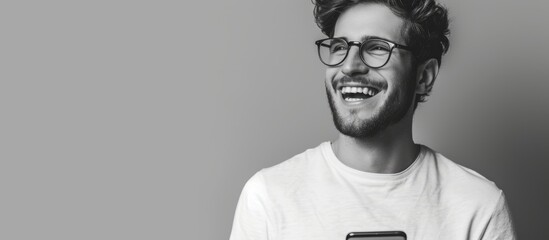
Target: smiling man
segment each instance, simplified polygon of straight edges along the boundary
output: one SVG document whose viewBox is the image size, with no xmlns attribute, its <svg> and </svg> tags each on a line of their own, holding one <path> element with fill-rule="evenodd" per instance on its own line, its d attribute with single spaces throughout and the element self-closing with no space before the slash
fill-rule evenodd
<svg viewBox="0 0 549 240">
<path fill-rule="evenodd" d="M 335 125 L 340 133 L 335 141 L 323 143 L 278 165 L 261 170 L 248 181 L 241 194 L 234 219 L 231 240 L 295 240 L 344 240 L 349 232 L 402 231 L 411 239 L 432 240 L 515 239 L 512 223 L 503 192 L 492 182 L 473 171 L 457 164 L 426 146 L 414 143 L 412 135 L 412 123 L 414 111 L 430 92 L 438 73 L 442 55 L 449 47 L 447 10 L 432 0 L 384 0 L 371 1 L 349 0 L 317 0 L 315 8 L 316 22 L 328 38 L 316 41 L 321 62 L 327 66 L 325 83 L 327 94 Z"/>
</svg>

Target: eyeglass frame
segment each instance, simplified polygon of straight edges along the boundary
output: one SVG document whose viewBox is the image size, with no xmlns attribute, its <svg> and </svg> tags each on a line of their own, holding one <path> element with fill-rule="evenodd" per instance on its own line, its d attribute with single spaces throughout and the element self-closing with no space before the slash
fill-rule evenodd
<svg viewBox="0 0 549 240">
<path fill-rule="evenodd" d="M 389 45 L 390 49 L 389 54 L 386 61 L 382 65 L 377 67 L 373 67 L 366 63 L 364 59 L 363 54 L 359 54 L 361 61 L 366 65 L 371 68 L 376 69 L 380 68 L 384 66 L 388 63 L 393 52 L 394 48 L 398 48 L 406 50 L 413 52 L 412 48 L 408 46 L 400 44 L 394 42 L 383 38 L 377 37 L 369 37 L 362 42 L 358 41 L 348 41 L 344 38 L 326 38 L 315 41 L 315 43 L 317 46 L 317 51 L 319 58 L 323 64 L 330 67 L 334 67 L 341 64 L 345 61 L 352 46 L 356 46 L 359 47 L 359 53 L 365 45 L 365 43 L 371 40 L 379 40 L 385 42 Z M 348 47 L 345 55 L 341 61 L 336 64 L 328 64 L 324 62 L 320 54 L 320 46 L 322 42 L 331 39 L 338 39 L 342 40 L 346 43 Z"/>
</svg>

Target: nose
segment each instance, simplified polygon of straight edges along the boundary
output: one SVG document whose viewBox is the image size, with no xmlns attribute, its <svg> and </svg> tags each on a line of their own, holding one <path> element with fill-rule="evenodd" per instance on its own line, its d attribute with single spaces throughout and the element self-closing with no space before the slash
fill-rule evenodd
<svg viewBox="0 0 549 240">
<path fill-rule="evenodd" d="M 345 60 L 342 64 L 341 69 L 342 73 L 348 76 L 353 76 L 362 74 L 366 74 L 369 70 L 369 67 L 361 60 L 359 46 L 355 45 L 351 45 L 347 56 Z"/>
</svg>

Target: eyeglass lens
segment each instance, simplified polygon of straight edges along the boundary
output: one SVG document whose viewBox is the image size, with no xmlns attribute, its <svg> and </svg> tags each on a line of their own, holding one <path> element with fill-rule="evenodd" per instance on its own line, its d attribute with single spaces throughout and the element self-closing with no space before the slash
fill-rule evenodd
<svg viewBox="0 0 549 240">
<path fill-rule="evenodd" d="M 370 39 L 364 42 L 360 48 L 361 59 L 369 66 L 374 68 L 384 66 L 389 58 L 392 50 L 390 44 L 384 41 L 376 39 Z M 332 66 L 338 65 L 344 61 L 349 51 L 349 45 L 344 39 L 327 39 L 319 43 L 319 56 L 322 62 L 327 65 Z"/>
</svg>

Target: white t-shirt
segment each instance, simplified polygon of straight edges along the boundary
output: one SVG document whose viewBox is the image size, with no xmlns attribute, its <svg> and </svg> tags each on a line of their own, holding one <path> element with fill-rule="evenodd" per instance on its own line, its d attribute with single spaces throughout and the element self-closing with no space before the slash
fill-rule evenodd
<svg viewBox="0 0 549 240">
<path fill-rule="evenodd" d="M 241 194 L 235 215 L 230 240 L 344 240 L 349 232 L 384 231 L 404 231 L 410 240 L 473 240 L 516 239 L 510 216 L 502 191 L 492 182 L 473 171 L 455 163 L 423 145 L 417 158 L 405 171 L 394 174 L 381 174 L 364 172 L 350 168 L 338 160 L 328 141 L 275 166 L 261 170 L 247 182 Z"/>
</svg>

